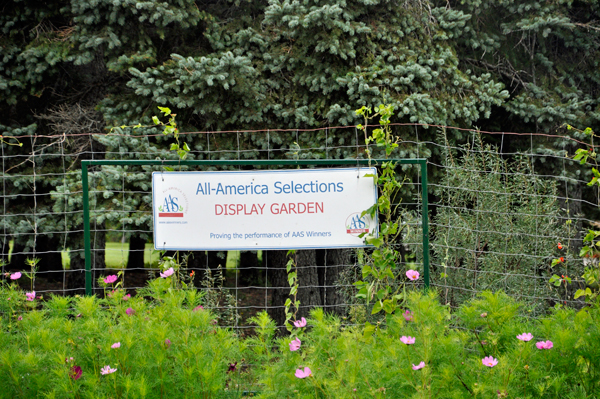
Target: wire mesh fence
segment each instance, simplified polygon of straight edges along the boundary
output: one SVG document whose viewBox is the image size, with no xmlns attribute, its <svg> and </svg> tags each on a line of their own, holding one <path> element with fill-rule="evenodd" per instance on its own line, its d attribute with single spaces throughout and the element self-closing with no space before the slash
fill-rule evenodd
<svg viewBox="0 0 600 399">
<path fill-rule="evenodd" d="M 438 290 L 441 300 L 454 308 L 483 290 L 503 290 L 526 304 L 526 311 L 534 317 L 545 313 L 548 308 L 557 304 L 579 306 L 572 293 L 585 284 L 581 279 L 585 261 L 578 257 L 583 232 L 592 225 L 596 207 L 595 193 L 587 188 L 586 169 L 564 155 L 583 144 L 565 137 L 531 134 L 525 135 L 414 125 L 395 125 L 399 145 L 394 158 L 429 158 L 429 214 L 431 249 L 431 285 Z M 85 286 L 81 159 L 175 159 L 163 135 L 120 131 L 108 134 L 41 136 L 23 135 L 17 138 L 26 145 L 19 149 L 2 144 L 2 273 L 31 270 L 37 258 L 35 280 L 20 279 L 22 286 L 43 295 L 56 294 L 64 295 L 83 294 Z M 165 166 L 96 166 L 89 171 L 93 290 L 96 295 L 105 294 L 96 280 L 121 270 L 124 289 L 133 293 L 146 285 L 148 279 L 158 276 L 160 256 L 177 257 L 188 280 L 206 293 L 206 304 L 216 309 L 223 325 L 244 328 L 257 311 L 266 308 L 280 325 L 285 301 L 289 293 L 285 269 L 285 251 L 202 251 L 159 254 L 152 250 L 151 172 L 167 170 Z M 265 159 L 365 159 L 365 140 L 353 126 L 307 130 L 280 130 L 182 133 L 183 139 L 190 143 L 189 159 L 224 160 Z M 355 296 L 354 282 L 361 278 L 360 266 L 369 250 L 326 249 L 297 251 L 300 289 L 305 293 L 300 314 L 317 305 L 343 318 L 349 324 L 366 322 L 370 314 Z M 395 201 L 402 230 L 395 245 L 401 256 L 397 269 L 401 276 L 408 268 L 422 269 L 421 181 L 418 166 L 398 164 L 397 169 L 403 188 Z M 249 167 L 231 165 L 224 167 L 202 167 L 193 170 L 241 170 Z M 549 281 L 555 275 L 572 277 L 572 284 L 554 284 Z M 175 170 L 192 170 L 189 166 L 179 166 Z M 551 266 L 553 259 L 562 259 L 558 265 Z"/>
</svg>

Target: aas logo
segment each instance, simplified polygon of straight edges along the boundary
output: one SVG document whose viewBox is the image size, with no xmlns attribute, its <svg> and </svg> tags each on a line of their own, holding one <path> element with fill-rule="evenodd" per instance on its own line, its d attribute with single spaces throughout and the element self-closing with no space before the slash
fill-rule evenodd
<svg viewBox="0 0 600 399">
<path fill-rule="evenodd" d="M 369 216 L 367 214 L 361 218 L 361 213 L 357 212 L 348 216 L 345 223 L 346 227 L 346 233 L 355 236 L 357 236 L 362 233 L 368 233 L 370 230 L 371 221 Z"/>
<path fill-rule="evenodd" d="M 161 203 L 159 204 L 158 209 L 159 210 L 158 217 L 184 217 L 184 212 L 187 211 L 187 199 L 181 190 L 174 188 L 163 191 L 164 195 Z"/>
</svg>

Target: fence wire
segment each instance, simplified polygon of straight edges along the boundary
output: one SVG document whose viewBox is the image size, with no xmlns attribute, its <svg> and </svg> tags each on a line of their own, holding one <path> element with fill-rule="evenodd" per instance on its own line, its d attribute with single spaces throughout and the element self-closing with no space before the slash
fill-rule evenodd
<svg viewBox="0 0 600 399">
<path fill-rule="evenodd" d="M 581 277 L 585 266 L 598 260 L 578 258 L 584 231 L 596 225 L 597 199 L 587 184 L 585 167 L 564 156 L 584 144 L 564 136 L 475 131 L 445 127 L 397 124 L 395 128 L 399 138 L 396 158 L 428 157 L 431 260 L 431 286 L 438 290 L 441 300 L 455 308 L 484 290 L 502 290 L 525 303 L 525 311 L 535 318 L 557 304 L 578 306 L 582 303 L 573 298 L 574 290 L 585 287 Z M 82 294 L 84 290 L 83 208 L 80 163 L 81 159 L 175 159 L 167 150 L 169 141 L 158 134 L 119 133 L 102 134 L 18 137 L 26 145 L 18 149 L 2 144 L 2 213 L 0 235 L 3 279 L 8 282 L 7 273 L 36 269 L 35 280 L 19 279 L 22 288 L 35 290 L 41 296 Z M 285 299 L 289 293 L 283 251 L 203 251 L 161 254 L 152 250 L 151 173 L 166 168 L 146 166 L 105 166 L 89 169 L 93 290 L 98 296 L 106 293 L 96 282 L 101 277 L 121 271 L 124 290 L 133 294 L 147 285 L 148 279 L 158 276 L 160 256 L 178 256 L 188 279 L 193 271 L 193 284 L 205 292 L 205 305 L 216 310 L 222 325 L 248 329 L 249 318 L 264 308 L 281 324 Z M 233 160 L 256 159 L 365 159 L 364 137 L 353 126 L 307 130 L 281 130 L 181 133 L 191 148 L 189 159 Z M 298 263 L 300 289 L 310 293 L 310 301 L 301 305 L 300 315 L 317 305 L 350 324 L 363 323 L 371 316 L 355 295 L 354 282 L 361 278 L 360 267 L 365 251 L 326 249 L 305 251 Z M 395 201 L 402 231 L 395 245 L 401 255 L 396 270 L 401 277 L 408 268 L 422 270 L 421 180 L 417 166 L 401 165 L 396 168 L 404 186 Z M 554 274 L 572 278 L 571 285 L 549 283 Z M 552 260 L 563 257 L 563 261 L 551 268 Z M 229 166 L 227 170 L 243 170 L 243 166 Z"/>
</svg>

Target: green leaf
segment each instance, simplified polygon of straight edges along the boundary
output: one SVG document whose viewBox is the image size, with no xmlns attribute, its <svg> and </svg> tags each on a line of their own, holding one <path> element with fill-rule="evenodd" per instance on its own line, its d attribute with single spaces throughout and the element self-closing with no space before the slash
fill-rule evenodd
<svg viewBox="0 0 600 399">
<path fill-rule="evenodd" d="M 377 209 L 377 204 L 374 204 L 366 210 L 361 213 L 361 218 L 365 216 L 366 215 L 370 215 L 374 220 Z"/>
<path fill-rule="evenodd" d="M 574 160 L 579 160 L 581 165 L 582 165 L 586 163 L 589 156 L 589 152 L 587 150 L 583 149 L 577 149 L 575 153 Z"/>
<path fill-rule="evenodd" d="M 155 125 L 161 124 L 160 123 L 160 122 L 157 116 L 153 116 L 152 119 Z"/>
<path fill-rule="evenodd" d="M 375 303 L 371 313 L 372 315 L 375 314 L 379 313 L 382 310 L 383 306 L 382 302 L 380 301 L 379 301 L 375 302 Z"/>
<path fill-rule="evenodd" d="M 584 238 L 583 241 L 585 242 L 589 242 L 593 241 L 596 237 L 597 236 L 594 231 L 590 230 L 588 230 L 588 232 Z"/>
<path fill-rule="evenodd" d="M 368 265 L 364 265 L 362 269 L 362 273 L 363 279 L 367 277 L 372 271 L 372 267 Z"/>
<path fill-rule="evenodd" d="M 559 276 L 555 274 L 550 278 L 549 283 L 552 284 L 557 287 L 561 285 L 562 281 L 560 277 Z"/>
<path fill-rule="evenodd" d="M 382 277 L 386 276 L 393 280 L 395 279 L 395 277 L 391 268 L 387 268 L 383 270 L 381 278 Z"/>
<path fill-rule="evenodd" d="M 296 272 L 290 272 L 288 275 L 288 281 L 290 286 L 292 286 L 293 285 L 295 280 L 297 276 Z"/>
<path fill-rule="evenodd" d="M 583 257 L 592 252 L 592 249 L 588 246 L 584 246 L 580 251 L 579 256 L 582 257 Z"/>
<path fill-rule="evenodd" d="M 367 236 L 366 240 L 367 244 L 372 245 L 378 248 L 382 245 L 383 242 L 382 241 L 380 238 L 372 236 Z"/>
<path fill-rule="evenodd" d="M 365 340 L 369 340 L 375 332 L 377 327 L 368 322 L 366 322 L 365 325 L 363 332 L 363 339 Z"/>
<path fill-rule="evenodd" d="M 383 302 L 383 309 L 386 313 L 390 314 L 394 312 L 396 305 L 393 300 L 389 299 L 388 299 Z"/>
<path fill-rule="evenodd" d="M 357 298 L 366 299 L 367 297 L 367 288 L 365 287 L 358 291 L 356 295 L 354 296 Z"/>
<path fill-rule="evenodd" d="M 289 259 L 286 266 L 287 272 L 288 273 L 289 273 L 291 269 L 295 264 L 293 259 Z"/>
<path fill-rule="evenodd" d="M 581 289 L 578 289 L 576 292 L 574 296 L 574 299 L 577 299 L 582 296 L 591 296 L 592 294 L 592 292 L 590 288 L 588 286 L 585 290 Z"/>
<path fill-rule="evenodd" d="M 170 109 L 166 107 L 162 107 L 158 106 L 157 108 L 167 116 L 171 114 L 171 110 Z"/>
</svg>

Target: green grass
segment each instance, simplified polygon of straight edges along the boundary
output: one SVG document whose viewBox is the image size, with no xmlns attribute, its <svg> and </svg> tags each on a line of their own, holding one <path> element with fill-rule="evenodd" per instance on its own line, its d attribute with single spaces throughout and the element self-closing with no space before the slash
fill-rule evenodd
<svg viewBox="0 0 600 399">
<path fill-rule="evenodd" d="M 122 268 L 126 266 L 127 258 L 129 247 L 129 243 L 113 242 L 107 242 L 105 249 L 105 264 L 107 268 Z M 147 243 L 144 252 L 144 263 L 145 267 L 157 267 L 160 256 L 159 251 L 154 251 L 152 243 Z M 240 251 L 228 251 L 226 266 L 227 269 L 233 269 L 238 267 L 240 259 Z M 70 257 L 68 249 L 61 252 L 62 264 L 64 269 L 70 269 Z M 9 262 L 12 252 L 14 243 L 11 239 L 9 243 Z M 258 255 L 260 260 L 262 251 L 259 251 Z"/>
<path fill-rule="evenodd" d="M 106 268 L 121 268 L 125 266 L 127 259 L 127 255 L 129 247 L 129 243 L 111 242 L 106 242 L 105 259 Z M 147 243 L 144 254 L 144 261 L 145 267 L 157 267 L 160 256 L 159 251 L 154 251 L 152 243 Z M 228 251 L 226 266 L 227 269 L 233 269 L 238 266 L 240 257 L 240 251 Z"/>
<path fill-rule="evenodd" d="M 227 269 L 233 269 L 238 267 L 239 266 L 240 256 L 240 251 L 228 251 L 226 266 Z"/>
<path fill-rule="evenodd" d="M 105 249 L 105 264 L 107 268 L 124 268 L 126 265 L 129 247 L 129 243 L 111 242 L 107 242 Z M 144 263 L 145 267 L 157 267 L 159 258 L 159 251 L 154 251 L 152 243 L 147 243 L 144 252 Z M 61 251 L 63 268 L 68 270 L 70 267 L 70 259 L 69 250 Z"/>
<path fill-rule="evenodd" d="M 107 242 L 105 252 L 105 263 L 107 268 L 122 268 L 126 266 L 127 258 L 129 247 L 129 243 L 113 242 Z M 152 243 L 146 243 L 144 254 L 144 263 L 145 267 L 157 267 L 159 258 L 159 251 L 154 251 Z"/>
</svg>

